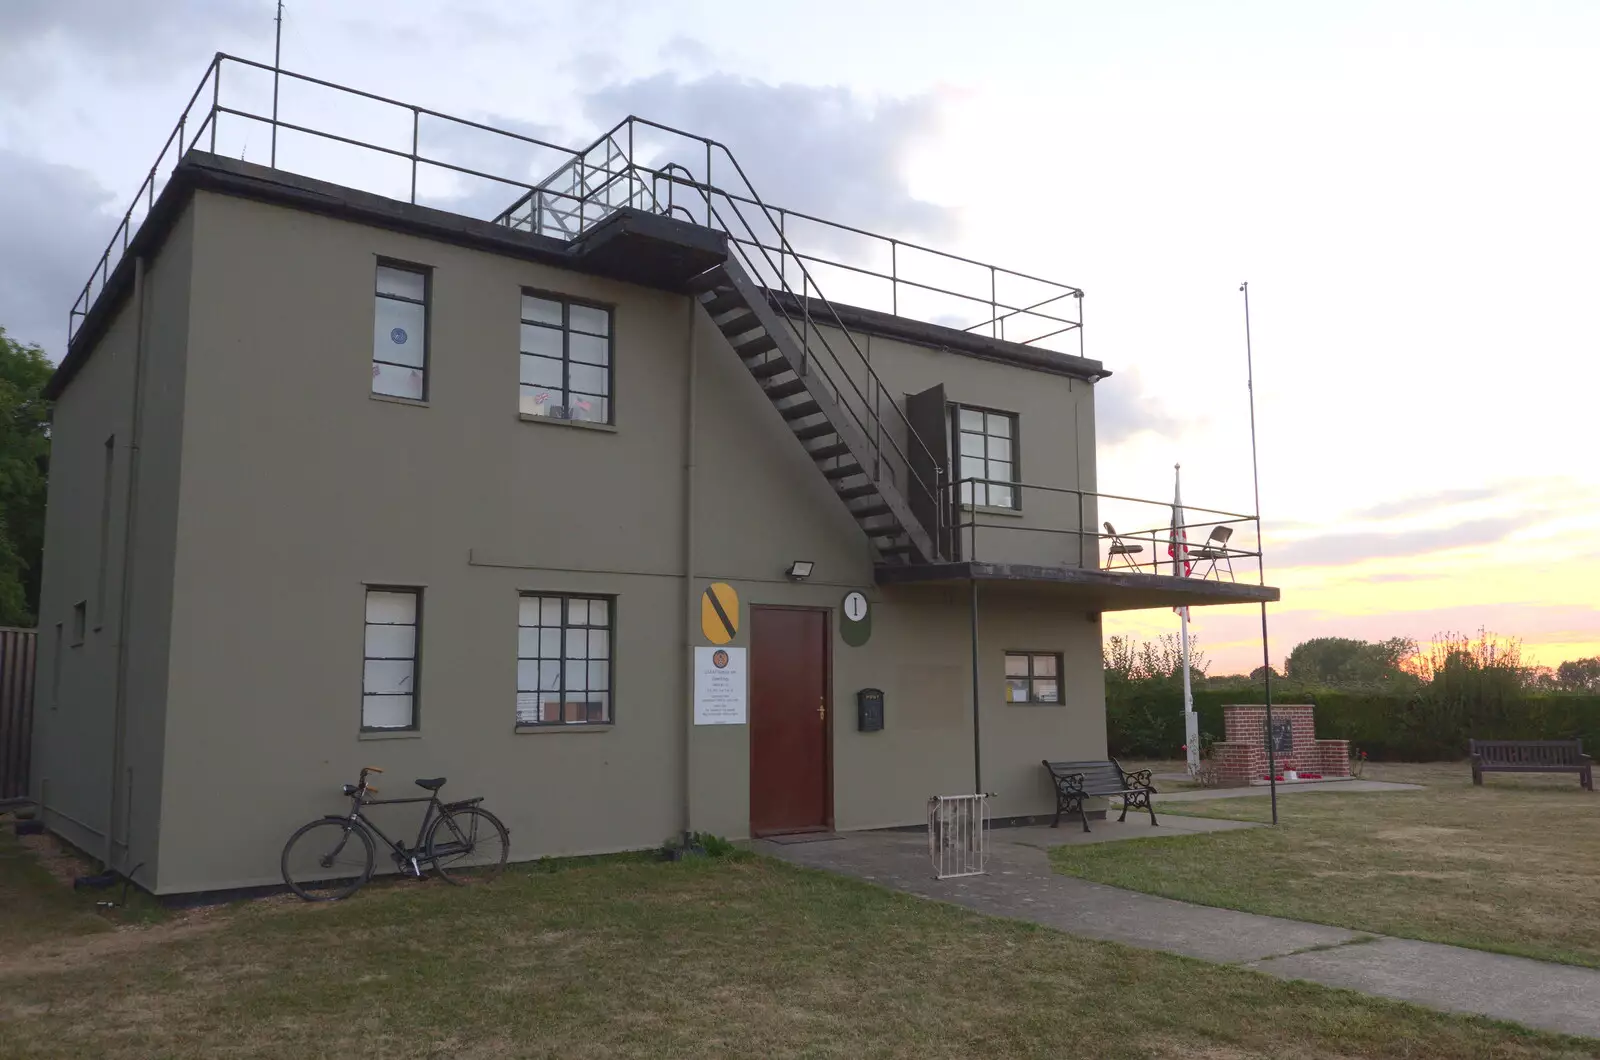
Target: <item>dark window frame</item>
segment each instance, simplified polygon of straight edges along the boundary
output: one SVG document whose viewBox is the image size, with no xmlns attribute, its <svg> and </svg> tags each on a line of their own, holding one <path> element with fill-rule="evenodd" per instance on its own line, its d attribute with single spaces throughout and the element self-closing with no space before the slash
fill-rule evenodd
<svg viewBox="0 0 1600 1060">
<path fill-rule="evenodd" d="M 432 337 L 433 266 L 380 256 L 375 259 L 373 275 L 374 316 L 376 315 L 377 299 L 384 299 L 423 307 L 423 362 L 420 370 L 422 374 L 422 396 L 418 398 L 381 393 L 368 387 L 370 396 L 385 399 L 426 403 L 431 397 L 431 364 L 433 344 Z M 422 301 L 378 291 L 378 270 L 383 268 L 420 275 L 424 283 L 424 292 Z M 378 358 L 376 347 L 370 360 L 373 365 L 383 364 L 391 367 L 413 369 L 416 367 Z"/>
<path fill-rule="evenodd" d="M 1006 704 L 1013 705 L 1061 706 L 1065 704 L 1063 677 L 1064 662 L 1062 653 L 1058 651 L 1007 649 L 1003 653 L 1003 679 L 1006 683 Z M 1011 698 L 1009 681 L 1026 679 L 1028 688 L 1028 700 L 1018 700 Z M 1036 692 L 1036 685 L 1042 681 L 1053 681 L 1056 686 L 1056 698 L 1052 700 L 1040 699 Z M 1010 663 L 1011 658 L 1027 658 L 1028 672 L 1026 676 L 1010 674 Z M 1042 658 L 1053 659 L 1055 674 L 1039 674 L 1035 672 L 1036 661 Z"/>
<path fill-rule="evenodd" d="M 400 585 L 385 583 L 369 583 L 363 585 L 362 599 L 363 641 L 359 729 L 361 733 L 419 732 L 421 725 L 421 709 L 420 687 L 424 608 L 424 586 Z M 370 726 L 366 724 L 365 705 L 367 696 L 396 696 L 400 693 L 367 693 L 365 682 L 365 669 L 367 661 L 397 661 L 407 658 L 412 663 L 412 670 L 410 698 L 412 702 L 411 721 L 408 726 Z M 410 623 L 414 630 L 411 656 L 367 656 L 366 631 L 369 626 L 403 626 L 407 623 L 373 623 L 367 617 L 368 597 L 374 592 L 412 595 L 415 600 L 414 622 Z"/>
<path fill-rule="evenodd" d="M 959 483 L 968 476 L 962 473 L 963 459 L 983 460 L 984 473 L 981 477 L 999 479 L 989 473 L 991 462 L 1010 463 L 1010 485 L 1005 487 L 973 484 L 969 499 L 961 499 L 958 490 L 958 503 L 965 507 L 990 508 L 1006 511 L 1021 511 L 1022 505 L 1020 434 L 1020 416 L 1017 412 L 951 401 L 949 406 L 951 479 Z M 988 455 L 989 439 L 1001 437 L 989 432 L 987 419 L 992 416 L 1009 420 L 1009 432 L 1010 461 L 998 461 Z M 961 439 L 964 434 L 983 437 L 985 451 L 982 457 L 963 457 Z M 982 433 L 962 429 L 961 416 L 962 411 L 979 413 L 986 417 Z M 1010 489 L 1010 503 L 994 504 L 991 490 Z M 980 489 L 983 499 L 978 500 Z"/>
<path fill-rule="evenodd" d="M 616 305 L 530 287 L 521 287 L 518 301 L 518 407 L 520 415 L 555 422 L 601 424 L 614 427 L 616 421 Z M 562 339 L 560 361 L 562 399 L 570 402 L 574 395 L 585 398 L 598 398 L 606 402 L 606 418 L 597 420 L 571 416 L 571 405 L 559 406 L 562 415 L 542 415 L 521 411 L 521 399 L 524 385 L 546 390 L 553 388 L 522 382 L 523 358 L 536 358 L 547 361 L 558 360 L 550 355 L 523 350 L 522 330 L 525 325 L 560 332 Z M 600 367 L 584 361 L 574 362 L 571 353 L 571 339 L 574 332 L 571 319 L 573 306 L 604 312 L 607 319 L 607 334 L 603 336 L 580 330 L 575 333 L 591 338 L 604 338 L 606 346 L 605 382 L 607 393 L 602 395 L 587 391 L 575 391 L 570 384 L 573 363 L 586 367 Z M 560 327 L 542 321 L 530 319 L 524 314 L 522 300 L 525 296 L 560 304 L 562 320 Z"/>
<path fill-rule="evenodd" d="M 612 726 L 616 724 L 617 595 L 609 594 L 525 590 L 518 593 L 518 639 L 517 660 L 519 673 L 523 662 L 533 662 L 536 668 L 545 661 L 559 664 L 559 686 L 556 692 L 562 718 L 545 721 L 545 706 L 541 698 L 538 709 L 538 720 L 526 721 L 514 712 L 514 727 L 519 730 L 545 730 Z M 604 717 L 598 721 L 588 717 L 570 721 L 565 716 L 568 703 L 566 681 L 566 644 L 568 631 L 580 628 L 586 632 L 603 630 L 607 633 L 606 680 Z M 547 659 L 542 655 L 524 656 L 521 651 L 521 630 L 526 629 L 542 629 L 558 628 L 560 655 L 559 659 Z M 561 600 L 560 627 L 551 627 L 541 624 L 527 627 L 521 623 L 521 606 L 523 600 Z M 590 623 L 575 625 L 570 622 L 570 605 L 572 601 L 606 604 L 606 622 L 603 626 Z M 545 695 L 544 689 L 523 689 L 519 678 L 516 691 L 519 698 L 524 694 Z M 584 663 L 587 683 L 587 667 L 597 660 L 590 656 L 586 638 Z M 593 704 L 585 704 L 586 714 Z M 585 687 L 582 694 L 594 691 Z"/>
</svg>

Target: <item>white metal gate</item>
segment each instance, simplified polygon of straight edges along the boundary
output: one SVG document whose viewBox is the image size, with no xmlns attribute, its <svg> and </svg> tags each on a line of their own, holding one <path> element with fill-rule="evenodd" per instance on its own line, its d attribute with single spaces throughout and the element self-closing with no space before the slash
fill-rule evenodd
<svg viewBox="0 0 1600 1060">
<path fill-rule="evenodd" d="M 933 796 L 928 803 L 928 833 L 930 858 L 939 880 L 984 874 L 990 822 L 986 794 Z"/>
</svg>

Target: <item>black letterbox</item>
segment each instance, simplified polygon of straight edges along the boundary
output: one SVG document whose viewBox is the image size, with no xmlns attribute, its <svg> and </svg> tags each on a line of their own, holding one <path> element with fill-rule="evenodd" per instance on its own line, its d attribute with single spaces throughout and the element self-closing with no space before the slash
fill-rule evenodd
<svg viewBox="0 0 1600 1060">
<path fill-rule="evenodd" d="M 881 731 L 884 726 L 884 694 L 882 690 L 874 688 L 867 688 L 858 691 L 858 730 L 864 732 L 872 732 Z"/>
</svg>

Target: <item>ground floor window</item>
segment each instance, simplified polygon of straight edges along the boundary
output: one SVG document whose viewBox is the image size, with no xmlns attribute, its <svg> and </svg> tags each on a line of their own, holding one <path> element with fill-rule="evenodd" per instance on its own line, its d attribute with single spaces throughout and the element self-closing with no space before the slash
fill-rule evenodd
<svg viewBox="0 0 1600 1060">
<path fill-rule="evenodd" d="M 365 634 L 362 714 L 361 727 L 364 731 L 417 729 L 417 677 L 420 647 L 421 590 L 413 588 L 371 587 L 366 592 Z"/>
<path fill-rule="evenodd" d="M 1005 656 L 1006 702 L 1013 703 L 1057 704 L 1061 702 L 1060 685 L 1061 655 L 1057 653 L 1007 652 Z"/>
<path fill-rule="evenodd" d="M 611 598 L 539 593 L 521 596 L 519 610 L 516 724 L 520 726 L 606 724 L 612 721 L 612 636 L 615 607 Z"/>
</svg>

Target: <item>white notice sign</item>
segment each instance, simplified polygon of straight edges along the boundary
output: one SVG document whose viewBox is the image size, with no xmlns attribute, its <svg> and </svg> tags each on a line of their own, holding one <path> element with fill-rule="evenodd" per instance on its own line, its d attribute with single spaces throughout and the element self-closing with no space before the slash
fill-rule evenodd
<svg viewBox="0 0 1600 1060">
<path fill-rule="evenodd" d="M 737 647 L 714 647 L 696 646 L 695 651 L 694 720 L 696 725 L 745 724 L 747 720 L 747 693 L 745 669 L 746 649 Z"/>
</svg>

